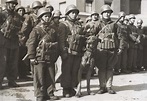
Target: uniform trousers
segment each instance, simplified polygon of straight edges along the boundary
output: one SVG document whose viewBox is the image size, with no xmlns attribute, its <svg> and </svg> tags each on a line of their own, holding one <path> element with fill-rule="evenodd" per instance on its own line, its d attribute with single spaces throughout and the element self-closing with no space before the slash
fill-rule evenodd
<svg viewBox="0 0 147 101">
<path fill-rule="evenodd" d="M 132 70 L 137 68 L 136 62 L 137 64 L 137 48 L 129 48 L 128 51 L 128 67 L 131 71 Z"/>
<path fill-rule="evenodd" d="M 61 86 L 64 88 L 72 88 L 77 86 L 78 82 L 78 71 L 80 67 L 81 60 L 81 56 L 75 55 L 73 55 L 69 54 L 67 58 L 62 60 L 62 66 L 61 71 L 62 69 L 61 80 Z"/>
<path fill-rule="evenodd" d="M 121 54 L 121 65 L 120 66 L 122 70 L 127 70 L 128 69 L 127 66 L 128 56 L 127 52 L 128 54 L 128 48 L 124 48 L 122 53 Z"/>
<path fill-rule="evenodd" d="M 55 86 L 54 73 L 54 64 L 48 64 L 44 62 L 40 62 L 36 65 L 34 65 L 34 75 L 33 73 L 34 79 L 33 78 L 34 82 L 34 92 L 36 97 L 39 97 L 48 96 L 52 95 L 54 90 L 55 90 Z"/>
<path fill-rule="evenodd" d="M 112 87 L 113 75 L 113 69 L 116 64 L 118 59 L 117 54 L 115 51 L 105 50 L 101 49 L 97 51 L 96 58 L 96 64 L 99 69 L 98 75 L 99 79 L 100 87 Z"/>
<path fill-rule="evenodd" d="M 14 82 L 16 79 L 18 75 L 18 57 L 19 53 L 18 55 L 19 51 L 19 48 L 15 48 L 13 49 L 4 47 L 0 47 L 0 64 L 1 62 L 0 67 L 0 84 L 2 84 L 3 79 L 6 73 L 6 76 L 9 82 Z"/>
</svg>

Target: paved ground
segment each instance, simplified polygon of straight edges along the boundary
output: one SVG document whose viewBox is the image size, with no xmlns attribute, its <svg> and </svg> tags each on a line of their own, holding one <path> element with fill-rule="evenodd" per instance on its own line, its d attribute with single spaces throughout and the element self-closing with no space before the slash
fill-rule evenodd
<svg viewBox="0 0 147 101">
<path fill-rule="evenodd" d="M 83 97 L 79 98 L 71 97 L 73 98 L 62 98 L 62 88 L 61 88 L 59 83 L 58 82 L 56 86 L 58 91 L 54 93 L 59 96 L 60 96 L 61 99 L 58 101 L 147 101 L 147 72 L 140 72 L 142 73 L 137 73 L 124 75 L 120 75 L 114 76 L 113 88 L 116 90 L 117 94 L 113 95 L 111 95 L 107 93 L 99 95 L 100 94 L 92 95 L 87 95 L 85 86 L 86 82 L 84 80 L 82 83 L 83 87 L 82 89 Z M 35 96 L 34 98 L 33 90 L 32 81 L 26 81 L 28 82 L 22 81 L 18 81 L 18 85 L 19 83 L 21 87 L 15 88 L 8 88 L 7 85 L 7 81 L 4 81 L 4 85 L 3 83 L 4 89 L 0 91 L 0 101 L 35 101 Z M 99 84 L 98 80 L 96 77 L 91 79 L 91 89 L 94 93 L 95 92 L 99 89 L 98 83 Z"/>
</svg>

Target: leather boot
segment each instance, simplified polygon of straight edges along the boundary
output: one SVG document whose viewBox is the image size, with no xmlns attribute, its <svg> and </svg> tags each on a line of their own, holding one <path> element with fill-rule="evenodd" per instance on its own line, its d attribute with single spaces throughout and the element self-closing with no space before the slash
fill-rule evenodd
<svg viewBox="0 0 147 101">
<path fill-rule="evenodd" d="M 116 94 L 116 93 L 111 87 L 107 87 L 107 90 L 109 94 Z"/>
<path fill-rule="evenodd" d="M 14 81 L 9 81 L 8 84 L 9 87 L 21 87 Z"/>
<path fill-rule="evenodd" d="M 105 87 L 100 87 L 100 88 L 97 93 L 100 94 L 102 94 L 106 92 L 106 91 Z"/>
</svg>

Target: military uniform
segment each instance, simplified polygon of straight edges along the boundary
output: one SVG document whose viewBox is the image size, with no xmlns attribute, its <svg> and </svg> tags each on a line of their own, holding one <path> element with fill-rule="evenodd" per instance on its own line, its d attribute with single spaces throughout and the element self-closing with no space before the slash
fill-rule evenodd
<svg viewBox="0 0 147 101">
<path fill-rule="evenodd" d="M 79 67 L 80 67 L 81 58 L 83 54 L 83 38 L 84 40 L 83 33 L 83 29 L 80 24 L 79 26 L 74 19 L 74 21 L 68 18 L 66 18 L 66 21 L 60 23 L 59 28 L 62 29 L 60 33 L 59 41 L 60 45 L 61 54 L 62 62 L 62 70 L 61 81 L 61 85 L 63 88 L 63 96 L 66 96 L 68 93 L 68 97 L 76 94 L 73 88 L 77 86 L 78 82 L 78 78 L 77 76 Z M 78 12 L 80 11 L 73 5 L 69 5 L 66 10 L 67 11 L 66 14 L 73 10 L 74 10 Z"/>
<path fill-rule="evenodd" d="M 123 37 L 119 37 L 119 39 L 123 39 L 124 46 L 122 47 L 124 47 L 123 50 L 123 51 L 120 55 L 120 68 L 122 73 L 128 73 L 131 71 L 128 71 L 127 65 L 128 57 L 128 53 L 127 55 L 128 51 L 127 53 L 129 47 L 129 43 L 128 42 L 129 38 L 129 34 L 128 34 L 130 31 L 128 27 L 128 26 L 123 23 L 118 23 L 118 26 L 121 30 L 121 36 Z"/>
<path fill-rule="evenodd" d="M 140 43 L 138 43 L 137 56 L 137 68 L 141 70 L 141 69 L 143 65 L 143 39 L 142 35 L 143 33 L 143 29 L 141 28 L 137 28 L 137 32 L 139 36 L 137 37 L 141 37 L 139 39 Z"/>
<path fill-rule="evenodd" d="M 119 31 L 117 25 L 109 18 L 110 19 L 106 19 L 102 18 L 98 27 L 99 27 L 99 33 L 97 34 L 98 38 L 102 41 L 98 42 L 97 48 L 96 61 L 96 65 L 99 69 L 98 74 L 100 86 L 100 88 L 97 93 L 100 94 L 107 92 L 111 94 L 115 94 L 115 91 L 112 90 L 113 72 L 113 69 L 117 61 L 118 56 L 118 49 L 120 53 L 123 48 L 123 44 L 121 43 L 119 45 L 118 33 L 122 33 L 117 31 Z M 103 17 L 103 13 L 109 13 L 109 14 L 113 12 L 109 5 L 105 5 L 101 7 L 101 13 Z M 121 42 L 123 41 L 119 41 Z"/>
<path fill-rule="evenodd" d="M 130 70 L 134 72 L 137 72 L 136 68 L 137 69 L 136 61 L 137 63 L 137 46 L 138 48 L 136 40 L 138 36 L 136 26 L 132 25 L 130 25 L 128 26 L 131 31 L 131 33 L 129 33 L 129 43 L 128 56 L 128 60 L 129 60 L 127 65 Z"/>
<path fill-rule="evenodd" d="M 44 24 L 40 22 L 40 23 L 35 26 L 30 34 L 27 45 L 28 49 L 28 58 L 31 59 L 35 59 L 34 64 L 34 73 L 33 77 L 34 81 L 34 88 L 35 96 L 36 96 L 38 101 L 40 101 L 39 98 L 44 98 L 48 96 L 51 98 L 51 97 L 55 95 L 53 93 L 55 89 L 55 83 L 53 69 L 54 71 L 54 64 L 56 60 L 56 56 L 58 48 L 58 44 L 57 35 L 54 29 L 48 26 L 48 24 Z M 48 9 L 42 8 L 38 11 L 38 16 L 40 17 L 41 15 L 49 13 Z"/>
<path fill-rule="evenodd" d="M 36 11 L 36 12 L 34 12 L 26 16 L 21 29 L 21 33 L 25 36 L 25 40 L 24 40 L 26 44 L 29 37 L 29 35 L 34 27 L 39 23 L 39 21 L 37 17 L 37 11 L 36 9 L 38 9 L 42 7 L 42 5 L 40 1 L 34 1 L 32 4 L 32 9 Z M 33 74 L 34 69 L 33 71 L 33 65 L 30 64 L 30 66 L 32 74 Z M 25 63 L 28 64 L 29 67 L 29 62 Z"/>
<path fill-rule="evenodd" d="M 17 87 L 19 85 L 16 85 L 15 81 L 17 77 L 18 69 L 18 60 L 19 46 L 18 35 L 17 35 L 20 30 L 21 26 L 21 22 L 20 18 L 21 19 L 19 15 L 14 11 L 11 11 L 7 9 L 3 11 L 0 17 L 1 17 L 2 21 L 1 23 L 2 23 L 0 30 L 1 30 L 0 33 L 0 61 L 1 63 L 0 70 L 1 68 L 0 73 L 0 84 L 2 84 L 3 79 L 5 72 L 7 77 L 7 78 L 9 82 L 8 81 L 8 85 L 13 87 Z M 10 3 L 17 4 L 17 1 L 15 0 L 7 0 L 6 3 Z"/>
</svg>

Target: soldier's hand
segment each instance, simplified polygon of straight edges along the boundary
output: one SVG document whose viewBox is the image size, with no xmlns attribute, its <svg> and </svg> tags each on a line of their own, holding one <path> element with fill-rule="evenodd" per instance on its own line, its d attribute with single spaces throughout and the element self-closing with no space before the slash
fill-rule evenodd
<svg viewBox="0 0 147 101">
<path fill-rule="evenodd" d="M 7 38 L 11 38 L 10 32 L 7 31 L 4 33 L 4 37 Z"/>
<path fill-rule="evenodd" d="M 119 56 L 122 52 L 122 49 L 118 49 L 117 53 Z"/>
<path fill-rule="evenodd" d="M 30 63 L 34 65 L 37 65 L 38 63 L 39 62 L 35 59 L 30 59 Z"/>
</svg>

